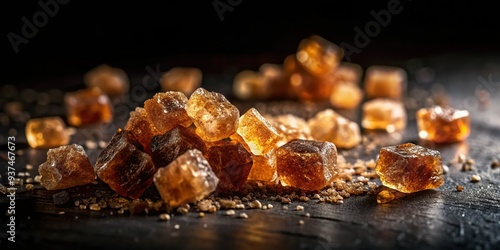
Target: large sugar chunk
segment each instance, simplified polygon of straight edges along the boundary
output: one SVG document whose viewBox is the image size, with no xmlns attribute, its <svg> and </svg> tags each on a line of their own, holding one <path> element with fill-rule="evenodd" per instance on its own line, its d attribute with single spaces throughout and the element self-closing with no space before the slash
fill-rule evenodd
<svg viewBox="0 0 500 250">
<path fill-rule="evenodd" d="M 423 190 L 436 188 L 440 186 L 444 183 L 441 155 L 438 151 L 429 149 L 410 143 L 406 143 L 401 145 L 384 147 L 380 150 L 380 154 L 377 161 L 376 170 L 383 185 L 404 193 L 411 193 Z"/>
<path fill-rule="evenodd" d="M 420 139 L 429 140 L 438 143 L 445 143 L 461 141 L 466 139 L 470 133 L 470 123 L 469 112 L 465 110 L 458 110 L 448 107 L 432 106 L 434 107 L 420 109 L 417 113 L 417 121 Z"/>
<path fill-rule="evenodd" d="M 102 93 L 100 89 L 96 88 L 80 90 L 75 92 L 67 93 L 64 98 L 68 122 L 74 126 L 78 126 L 100 122 L 111 122 L 113 118 L 112 106 L 108 96 Z"/>
<path fill-rule="evenodd" d="M 366 129 L 378 129 L 385 130 L 388 132 L 392 132 L 406 128 L 406 112 L 403 104 L 399 101 L 392 100 L 388 99 L 374 99 L 363 104 L 363 114 L 362 127 Z"/>
<path fill-rule="evenodd" d="M 332 183 L 338 173 L 338 169 L 336 164 L 337 158 L 337 151 L 335 145 L 330 142 L 324 142 L 305 140 L 294 140 L 286 144 L 276 150 L 276 157 L 278 177 L 283 185 L 288 186 L 297 187 L 306 190 L 319 190 Z"/>
<path fill-rule="evenodd" d="M 228 142 L 221 145 L 213 146 L 209 148 L 205 156 L 217 177 L 219 178 L 218 189 L 224 191 L 238 190 L 245 183 L 251 170 L 253 161 L 250 153 L 239 143 L 234 143 Z"/>
<path fill-rule="evenodd" d="M 130 139 L 130 132 L 122 130 L 118 130 L 115 134 L 107 146 L 98 157 L 95 166 L 96 171 L 99 178 L 110 186 L 114 191 L 123 196 L 127 196 L 131 198 L 139 198 L 146 189 L 151 185 L 156 169 L 150 156 L 139 149 L 139 143 Z"/>
<path fill-rule="evenodd" d="M 152 98 L 144 102 L 144 107 L 148 115 L 159 133 L 163 134 L 164 133 L 179 125 L 186 127 L 190 126 L 192 122 L 185 109 L 186 104 L 188 100 L 184 94 L 180 92 L 168 91 L 170 92 L 163 92 L 155 94 Z"/>
<path fill-rule="evenodd" d="M 280 140 L 280 137 L 274 126 L 261 115 L 255 108 L 252 108 L 240 117 L 237 132 L 243 139 L 246 143 L 250 149 L 253 154 L 257 155 L 261 155 L 265 154 L 275 147 L 276 143 Z"/>
<path fill-rule="evenodd" d="M 209 164 L 203 155 L 199 150 L 193 149 L 195 150 L 190 150 L 180 156 L 167 166 L 159 169 L 158 170 L 154 177 L 154 182 L 161 196 L 166 203 L 171 206 L 178 206 L 183 203 L 195 202 L 202 199 L 215 190 L 219 181 L 217 177 L 212 170 Z"/>
<path fill-rule="evenodd" d="M 266 117 L 277 130 L 280 136 L 281 140 L 277 144 L 278 147 L 292 140 L 297 139 L 312 139 L 311 132 L 309 128 L 308 123 L 303 119 L 299 117 L 295 116 L 291 114 L 284 114 L 286 115 L 281 115 L 273 117 Z"/>
<path fill-rule="evenodd" d="M 98 88 L 108 95 L 114 96 L 115 95 L 119 95 L 128 92 L 129 88 L 129 83 L 128 78 L 126 74 L 123 70 L 116 68 L 111 67 L 108 65 L 101 65 L 87 72 L 84 77 L 84 83 L 90 88 L 96 87 Z"/>
<path fill-rule="evenodd" d="M 191 117 L 196 127 L 196 132 L 203 140 L 211 142 L 218 141 L 228 137 L 235 132 L 238 127 L 239 110 L 226 99 L 222 94 L 208 91 L 202 88 L 198 88 L 191 96 L 186 105 L 187 114 Z"/>
<path fill-rule="evenodd" d="M 44 118 L 37 118 L 28 120 L 25 128 L 26 136 L 28 142 L 31 147 L 36 148 L 51 148 L 69 144 L 70 136 L 67 130 L 64 122 L 61 118 L 57 117 L 46 117 Z"/>
<path fill-rule="evenodd" d="M 159 133 L 154 126 L 152 122 L 145 109 L 140 107 L 136 107 L 135 111 L 130 112 L 130 117 L 125 126 L 124 129 L 129 132 L 130 137 L 133 141 L 137 141 L 142 146 L 142 150 L 147 153 L 151 153 L 150 144 L 151 140 L 153 136 L 159 134 Z"/>
<path fill-rule="evenodd" d="M 174 67 L 167 72 L 162 75 L 160 82 L 161 88 L 165 91 L 179 91 L 183 93 L 187 96 L 191 94 L 201 85 L 202 77 L 202 72 L 198 68 L 182 67 Z"/>
<path fill-rule="evenodd" d="M 252 155 L 253 163 L 251 170 L 248 177 L 248 180 L 260 181 L 264 182 L 275 183 L 278 179 L 277 172 L 275 148 L 264 155 Z"/>
<path fill-rule="evenodd" d="M 48 190 L 52 190 L 63 189 L 88 184 L 93 182 L 96 177 L 94 170 L 82 146 L 74 144 L 51 149 L 50 148 L 47 154 L 47 161 L 40 165 L 38 171 L 41 176 L 40 183 Z"/>
<path fill-rule="evenodd" d="M 361 140 L 361 136 L 360 131 L 358 124 L 347 119 L 330 109 L 328 109 L 318 113 L 312 118 L 308 122 L 310 129 L 312 137 L 316 140 L 323 141 L 328 141 L 332 142 L 339 148 L 351 148 L 359 144 Z"/>
<path fill-rule="evenodd" d="M 336 45 L 319 36 L 315 35 L 308 38 L 302 40 L 299 45 L 296 55 L 297 60 L 301 65 L 305 69 L 309 72 L 315 75 L 324 75 L 329 73 L 336 69 L 336 68 L 343 56 L 342 50 Z"/>
<path fill-rule="evenodd" d="M 365 80 L 365 90 L 368 98 L 383 98 L 400 99 L 402 96 L 405 88 L 406 82 L 406 74 L 404 70 L 400 68 L 396 67 L 376 66 L 372 66 L 367 69 Z"/>
<path fill-rule="evenodd" d="M 193 149 L 197 149 L 203 152 L 206 152 L 206 148 L 205 143 L 201 138 L 189 129 L 181 126 L 178 126 L 166 133 L 161 135 L 158 135 L 152 138 L 151 143 L 152 158 L 154 163 L 156 167 L 162 167 L 166 166 L 179 156 L 183 154 L 187 151 Z"/>
</svg>

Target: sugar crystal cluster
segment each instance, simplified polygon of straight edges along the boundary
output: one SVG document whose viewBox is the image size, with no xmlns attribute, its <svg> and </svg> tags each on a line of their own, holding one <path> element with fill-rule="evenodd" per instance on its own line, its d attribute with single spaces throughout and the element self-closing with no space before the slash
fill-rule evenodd
<svg viewBox="0 0 500 250">
<path fill-rule="evenodd" d="M 70 136 L 67 130 L 66 126 L 64 122 L 61 118 L 57 117 L 45 117 L 43 118 L 36 118 L 28 120 L 25 129 L 27 141 L 32 148 L 51 148 L 66 145 L 70 142 Z"/>
<path fill-rule="evenodd" d="M 425 108 L 418 110 L 417 115 L 418 134 L 421 139 L 428 140 L 438 143 L 447 143 L 461 141 L 467 138 L 470 133 L 470 121 L 469 112 L 465 110 L 459 110 L 449 107 L 434 106 L 430 108 Z"/>
</svg>

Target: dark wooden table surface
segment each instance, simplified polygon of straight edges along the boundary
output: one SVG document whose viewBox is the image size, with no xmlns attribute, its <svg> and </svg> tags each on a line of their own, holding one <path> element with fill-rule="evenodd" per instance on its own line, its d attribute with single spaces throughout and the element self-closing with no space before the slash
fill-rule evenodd
<svg viewBox="0 0 500 250">
<path fill-rule="evenodd" d="M 240 219 L 222 215 L 222 210 L 199 219 L 196 212 L 183 216 L 174 216 L 169 222 L 158 222 L 158 215 L 110 215 L 110 208 L 99 211 L 83 211 L 73 206 L 56 206 L 52 204 L 51 192 L 46 191 L 37 184 L 34 191 L 26 191 L 20 186 L 16 198 L 16 243 L 8 243 L 6 231 L 8 201 L 4 194 L 0 198 L 2 222 L 0 226 L 0 249 L 18 249 L 35 247 L 39 249 L 92 249 L 97 248 L 112 249 L 174 249 L 178 248 L 201 249 L 285 249 L 382 248 L 428 249 L 433 248 L 500 249 L 500 169 L 491 169 L 492 160 L 500 158 L 500 82 L 500 61 L 493 57 L 446 56 L 402 63 L 409 72 L 409 97 L 417 97 L 419 92 L 411 91 L 416 88 L 427 90 L 436 89 L 435 83 L 439 83 L 457 107 L 470 109 L 472 119 L 472 132 L 467 141 L 448 145 L 433 145 L 418 141 L 413 110 L 409 110 L 409 124 L 406 130 L 387 144 L 392 144 L 410 141 L 438 149 L 442 153 L 443 161 L 449 168 L 444 185 L 437 189 L 416 193 L 386 204 L 377 204 L 375 195 L 365 195 L 346 199 L 343 204 L 326 204 L 314 202 L 292 202 L 287 210 L 283 209 L 283 205 L 273 201 L 262 201 L 275 206 L 269 210 L 244 210 L 250 218 Z M 24 123 L 2 124 L 0 149 L 3 156 L 7 152 L 7 136 L 15 134 L 18 148 L 23 151 L 23 155 L 17 155 L 16 168 L 18 172 L 29 172 L 31 177 L 37 174 L 37 166 L 45 161 L 46 150 L 30 149 L 25 142 Z M 123 126 L 127 118 L 117 116 L 112 126 L 80 128 L 72 139 L 72 143 L 83 143 L 87 140 L 96 138 L 107 141 L 117 127 Z M 243 109 L 255 105 L 273 110 L 307 110 L 306 114 L 313 113 L 322 106 L 306 106 L 281 102 L 263 103 L 243 103 L 234 101 Z M 56 103 L 44 108 L 34 104 L 26 104 L 24 110 L 35 116 L 64 115 L 64 109 Z M 229 94 L 228 85 L 217 85 L 215 81 L 228 82 L 228 77 L 206 76 L 204 87 Z M 453 163 L 459 154 L 464 154 L 475 160 L 475 170 L 463 172 L 459 165 Z M 490 95 L 490 106 L 485 109 L 480 106 L 474 91 L 482 89 Z M 149 91 L 146 96 L 129 97 L 130 105 L 141 105 L 145 98 L 154 94 Z M 0 169 L 2 183 L 6 184 L 7 162 L 2 158 Z M 138 85 L 147 73 L 131 75 L 131 80 Z M 0 93 L 3 97 L 2 104 L 17 97 L 6 93 Z M 482 180 L 477 183 L 470 182 L 471 174 L 478 174 Z M 92 162 L 101 149 L 88 150 Z M 347 115 L 359 122 L 359 111 Z M 376 157 L 378 147 L 373 153 L 362 157 L 369 159 Z M 295 205 L 304 205 L 304 211 L 294 211 Z M 456 191 L 456 185 L 464 185 L 464 192 Z M 35 166 L 32 170 L 25 170 L 26 163 Z M 306 212 L 311 214 L 309 218 L 303 216 Z M 353 157 L 346 157 L 350 161 L 355 161 Z M 299 220 L 303 220 L 305 224 L 299 225 Z"/>
</svg>

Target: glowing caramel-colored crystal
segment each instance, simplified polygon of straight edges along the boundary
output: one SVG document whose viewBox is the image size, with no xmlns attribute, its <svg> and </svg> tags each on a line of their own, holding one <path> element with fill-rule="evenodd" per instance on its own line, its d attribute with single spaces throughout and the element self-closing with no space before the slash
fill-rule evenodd
<svg viewBox="0 0 500 250">
<path fill-rule="evenodd" d="M 278 176 L 282 185 L 296 187 L 305 190 L 319 190 L 330 184 L 338 174 L 337 159 L 337 151 L 335 145 L 330 142 L 324 142 L 305 140 L 294 140 L 276 149 L 276 154 L 277 170 Z"/>
<path fill-rule="evenodd" d="M 88 184 L 93 182 L 96 177 L 94 170 L 82 146 L 75 144 L 73 144 L 51 149 L 48 150 L 46 162 L 42 163 L 39 167 L 38 171 L 41 176 L 40 183 L 48 190 L 52 190 L 63 189 Z"/>
<path fill-rule="evenodd" d="M 335 85 L 332 89 L 329 101 L 332 106 L 337 108 L 344 109 L 354 109 L 359 105 L 363 98 L 363 92 L 358 86 L 351 83 L 341 82 Z"/>
<path fill-rule="evenodd" d="M 400 99 L 402 98 L 406 83 L 406 74 L 404 70 L 400 68 L 396 67 L 376 66 L 372 66 L 367 69 L 365 80 L 365 88 L 366 94 L 368 98 L 383 98 Z"/>
<path fill-rule="evenodd" d="M 399 101 L 387 99 L 379 98 L 367 102 L 363 104 L 363 112 L 362 127 L 366 129 L 378 129 L 385 130 L 388 132 L 392 132 L 406 128 L 406 112 L 403 103 Z"/>
<path fill-rule="evenodd" d="M 458 110 L 448 107 L 432 106 L 434 107 L 420 109 L 417 113 L 417 123 L 419 132 L 419 136 L 421 139 L 428 140 L 438 143 L 445 143 L 461 141 L 465 140 L 470 133 L 470 121 L 469 112 L 465 110 Z"/>
<path fill-rule="evenodd" d="M 319 36 L 315 35 L 310 37 L 302 40 L 299 45 L 296 55 L 296 58 L 300 65 L 310 73 L 314 75 L 323 75 L 327 74 L 331 72 L 336 68 L 343 56 L 343 52 L 338 46 Z"/>
<path fill-rule="evenodd" d="M 84 77 L 84 82 L 87 87 L 91 88 L 96 87 L 108 95 L 112 96 L 126 93 L 129 89 L 129 81 L 127 75 L 123 70 L 116 68 L 111 67 L 108 65 L 100 65 L 86 73 Z"/>
<path fill-rule="evenodd" d="M 266 117 L 277 130 L 279 135 L 280 135 L 281 139 L 277 144 L 277 146 L 281 146 L 286 143 L 292 140 L 297 139 L 312 139 L 311 132 L 308 125 L 307 121 L 299 117 L 295 116 L 291 114 L 284 114 L 286 115 L 281 115 L 273 117 Z"/>
<path fill-rule="evenodd" d="M 136 107 L 135 111 L 130 112 L 130 117 L 125 126 L 124 130 L 128 131 L 133 140 L 138 141 L 142 146 L 142 150 L 147 153 L 151 153 L 150 144 L 151 140 L 154 136 L 159 134 L 159 133 L 154 126 L 152 122 L 145 109 L 140 107 Z"/>
<path fill-rule="evenodd" d="M 167 132 L 178 125 L 186 127 L 190 126 L 192 122 L 185 109 L 188 100 L 186 96 L 181 92 L 175 91 L 171 91 L 167 92 L 163 92 L 155 94 L 151 99 L 145 101 L 144 107 L 148 115 L 156 128 L 160 134 L 166 133 Z"/>
<path fill-rule="evenodd" d="M 337 113 L 331 109 L 327 109 L 318 113 L 312 118 L 308 122 L 312 137 L 316 140 L 323 141 L 328 141 L 332 142 L 339 148 L 351 148 L 359 144 L 361 140 L 361 136 L 359 127 L 357 123 L 350 121 Z"/>
<path fill-rule="evenodd" d="M 259 72 L 263 78 L 265 83 L 266 88 L 264 90 L 267 92 L 268 98 L 277 99 L 289 99 L 295 97 L 290 87 L 290 83 L 289 76 L 284 70 L 283 65 L 271 64 L 267 63 L 259 66 Z"/>
<path fill-rule="evenodd" d="M 410 143 L 400 144 L 402 145 L 383 147 L 380 151 L 376 166 L 376 171 L 379 176 L 381 181 L 384 186 L 397 190 L 404 193 L 411 193 L 423 190 L 436 188 L 440 186 L 444 183 L 441 155 L 439 151 L 429 149 Z"/>
<path fill-rule="evenodd" d="M 252 108 L 240 117 L 237 132 L 243 139 L 246 143 L 250 149 L 253 154 L 257 155 L 261 155 L 265 154 L 275 147 L 277 142 L 280 140 L 280 136 L 277 131 L 272 124 L 261 115 L 255 108 Z"/>
<path fill-rule="evenodd" d="M 51 148 L 66 145 L 70 142 L 70 136 L 67 130 L 64 122 L 61 118 L 57 117 L 46 117 L 44 118 L 36 118 L 28 120 L 25 129 L 27 141 L 32 148 Z"/>
<path fill-rule="evenodd" d="M 183 67 L 174 67 L 162 75 L 160 82 L 161 87 L 163 91 L 179 91 L 183 93 L 187 96 L 191 95 L 196 89 L 200 87 L 202 79 L 202 74 L 201 70 L 197 68 Z"/>
<path fill-rule="evenodd" d="M 277 173 L 276 158 L 275 149 L 273 149 L 264 155 L 252 155 L 253 163 L 251 170 L 248 177 L 248 180 L 260 181 L 264 182 L 275 183 L 278 179 Z"/>
<path fill-rule="evenodd" d="M 346 82 L 351 83 L 355 85 L 358 85 L 360 81 L 362 73 L 362 69 L 360 65 L 351 63 L 340 63 L 333 73 L 332 74 L 335 80 L 335 82 Z"/>
<path fill-rule="evenodd" d="M 195 149 L 186 152 L 180 156 L 167 166 L 159 169 L 154 176 L 154 183 L 162 198 L 167 204 L 174 207 L 186 203 L 194 202 L 202 199 L 215 190 L 218 184 L 219 180 L 211 168 L 207 160 L 199 150 Z"/>
<path fill-rule="evenodd" d="M 97 88 L 88 89 L 80 90 L 75 92 L 67 93 L 64 98 L 65 105 L 68 121 L 70 125 L 77 126 L 85 125 L 100 122 L 111 122 L 113 118 L 112 103 L 111 105 L 110 99 Z"/>
<path fill-rule="evenodd" d="M 237 74 L 234 79 L 233 86 L 233 92 L 235 96 L 242 100 L 259 99 L 266 99 L 269 95 L 267 88 L 266 82 L 263 76 L 259 73 L 254 71 L 248 70 L 244 70 Z"/>
<path fill-rule="evenodd" d="M 284 67 L 285 71 L 289 77 L 290 88 L 294 95 L 302 101 L 317 101 L 328 100 L 330 96 L 332 89 L 334 85 L 334 80 L 331 76 L 331 74 L 319 75 L 314 75 L 303 68 L 298 62 L 295 56 L 288 56 L 284 62 Z"/>
<path fill-rule="evenodd" d="M 202 88 L 198 88 L 191 96 L 188 101 L 185 108 L 189 117 L 191 117 L 196 127 L 196 133 L 204 140 L 210 142 L 218 141 L 228 137 L 235 132 L 238 127 L 239 110 L 226 99 L 222 94 L 208 91 Z"/>
</svg>

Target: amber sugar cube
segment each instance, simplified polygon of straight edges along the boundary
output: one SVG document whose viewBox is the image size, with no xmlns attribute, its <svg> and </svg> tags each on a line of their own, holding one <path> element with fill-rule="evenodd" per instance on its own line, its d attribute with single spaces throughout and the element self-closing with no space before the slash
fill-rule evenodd
<svg viewBox="0 0 500 250">
<path fill-rule="evenodd" d="M 39 167 L 38 171 L 41 176 L 40 183 L 48 190 L 52 190 L 63 189 L 88 184 L 93 182 L 96 177 L 94 170 L 82 146 L 75 144 L 73 144 L 51 149 L 48 150 L 46 162 L 42 163 Z"/>
<path fill-rule="evenodd" d="M 266 117 L 275 128 L 280 136 L 281 140 L 277 144 L 278 147 L 292 140 L 297 139 L 312 139 L 311 132 L 308 125 L 307 121 L 299 117 L 295 116 L 291 114 L 284 114 L 286 115 L 281 115 L 273 117 Z"/>
<path fill-rule="evenodd" d="M 123 94 L 129 91 L 129 81 L 127 75 L 123 70 L 116 68 L 111 67 L 108 65 L 101 65 L 87 72 L 84 77 L 84 83 L 90 88 L 96 87 L 106 94 L 112 96 Z"/>
<path fill-rule="evenodd" d="M 335 145 L 330 142 L 324 142 L 305 140 L 294 140 L 276 149 L 277 174 L 283 186 L 290 186 L 300 188 L 304 190 L 319 190 L 332 183 L 338 173 L 338 169 L 336 164 L 337 160 L 337 151 Z"/>
<path fill-rule="evenodd" d="M 266 81 L 262 75 L 258 72 L 247 70 L 245 70 L 240 72 L 235 76 L 233 84 L 233 92 L 238 99 L 247 100 L 256 99 L 256 100 L 260 99 L 264 99 L 268 98 L 269 94 Z"/>
<path fill-rule="evenodd" d="M 246 143 L 250 149 L 253 154 L 257 155 L 261 155 L 265 154 L 275 147 L 276 143 L 280 140 L 280 136 L 277 131 L 272 124 L 263 117 L 255 108 L 251 108 L 244 114 L 240 117 L 237 132 L 243 139 Z"/>
<path fill-rule="evenodd" d="M 142 146 L 141 150 L 147 153 L 151 153 L 150 143 L 153 136 L 158 135 L 159 133 L 154 126 L 152 122 L 145 109 L 140 107 L 136 107 L 135 111 L 130 112 L 130 117 L 125 126 L 124 130 L 128 131 L 130 136 L 133 141 L 137 141 Z"/>
<path fill-rule="evenodd" d="M 332 89 L 329 101 L 332 106 L 336 108 L 345 109 L 354 109 L 359 105 L 363 98 L 363 93 L 361 89 L 356 85 L 352 83 L 344 82 L 338 82 Z"/>
<path fill-rule="evenodd" d="M 266 63 L 259 67 L 259 72 L 263 78 L 265 83 L 265 87 L 263 90 L 268 94 L 268 98 L 275 99 L 289 99 L 295 97 L 290 87 L 289 75 L 285 71 L 282 65 Z"/>
<path fill-rule="evenodd" d="M 202 88 L 198 88 L 191 96 L 188 101 L 185 108 L 189 117 L 191 117 L 196 127 L 196 133 L 204 140 L 210 142 L 218 141 L 228 137 L 235 132 L 238 127 L 239 110 L 226 99 L 222 94 L 208 91 Z"/>
<path fill-rule="evenodd" d="M 88 89 L 80 90 L 75 92 L 67 93 L 64 98 L 68 122 L 74 126 L 78 126 L 101 122 L 112 122 L 113 116 L 112 105 L 107 95 L 103 94 L 98 88 Z"/>
<path fill-rule="evenodd" d="M 167 92 L 163 92 L 155 94 L 152 98 L 144 102 L 144 107 L 148 115 L 159 133 L 163 134 L 164 133 L 179 125 L 186 127 L 190 126 L 192 122 L 191 118 L 187 114 L 185 107 L 188 100 L 186 96 L 182 92 L 172 91 Z"/>
<path fill-rule="evenodd" d="M 157 172 L 154 176 L 154 182 L 162 198 L 168 205 L 176 207 L 183 203 L 188 203 L 200 200 L 215 190 L 219 181 L 217 177 L 211 168 L 207 160 L 199 150 L 194 149 L 186 152 L 177 158 L 171 163 L 165 167 L 159 168 Z"/>
<path fill-rule="evenodd" d="M 289 76 L 289 82 L 292 93 L 302 101 L 319 101 L 328 100 L 330 96 L 332 89 L 334 85 L 334 80 L 331 74 L 321 75 L 315 75 L 311 73 L 306 70 L 298 63 L 297 59 L 293 56 L 288 56 L 284 62 L 284 67 L 285 71 Z"/>
<path fill-rule="evenodd" d="M 95 169 L 99 178 L 111 187 L 114 191 L 123 196 L 127 196 L 131 198 L 139 198 L 146 189 L 151 185 L 156 169 L 150 156 L 139 149 L 139 143 L 130 139 L 130 132 L 124 130 L 120 130 L 116 132 L 106 148 L 101 153 L 98 157 L 95 165 Z"/>
<path fill-rule="evenodd" d="M 428 140 L 438 143 L 445 143 L 461 141 L 465 140 L 470 133 L 470 121 L 469 112 L 465 110 L 458 110 L 448 107 L 432 106 L 434 107 L 420 109 L 417 113 L 417 123 L 419 132 L 419 136 L 421 139 Z"/>
<path fill-rule="evenodd" d="M 31 147 L 36 148 L 51 148 L 69 144 L 70 139 L 70 135 L 67 131 L 66 126 L 64 122 L 61 118 L 57 117 L 46 117 L 44 118 L 37 118 L 28 120 L 25 128 L 26 136 L 28 142 Z"/>
<path fill-rule="evenodd" d="M 393 100 L 387 99 L 379 98 L 367 102 L 363 104 L 363 112 L 362 127 L 366 129 L 381 130 L 385 130 L 388 132 L 392 132 L 406 128 L 406 112 L 404 106 L 400 101 Z"/>
<path fill-rule="evenodd" d="M 163 91 L 179 91 L 183 93 L 188 96 L 194 92 L 201 84 L 202 78 L 202 74 L 201 70 L 197 68 L 185 67 L 174 67 L 162 75 L 160 82 L 161 87 Z"/>
<path fill-rule="evenodd" d="M 247 179 L 252 167 L 253 161 L 250 153 L 239 143 L 226 142 L 225 145 L 221 145 L 210 147 L 205 155 L 216 176 L 218 177 L 219 181 L 217 189 L 223 191 L 227 191 L 236 190 L 243 186 Z"/>
<path fill-rule="evenodd" d="M 183 154 L 187 151 L 193 149 L 197 149 L 202 152 L 206 152 L 206 148 L 205 143 L 201 138 L 189 129 L 182 126 L 178 126 L 164 134 L 153 137 L 151 141 L 152 158 L 154 163 L 156 167 L 162 167 L 166 166 L 179 156 Z"/>
<path fill-rule="evenodd" d="M 305 69 L 312 74 L 317 75 L 323 75 L 327 74 L 331 72 L 336 68 L 343 56 L 343 52 L 338 46 L 319 36 L 314 35 L 310 37 L 302 40 L 299 45 L 296 55 L 297 60 L 301 65 Z"/>
<path fill-rule="evenodd" d="M 358 124 L 347 119 L 330 109 L 328 109 L 318 113 L 312 118 L 308 122 L 310 129 L 312 137 L 316 140 L 323 141 L 329 141 L 335 144 L 339 148 L 351 148 L 359 144 L 361 140 L 361 136 L 360 131 Z"/>
<path fill-rule="evenodd" d="M 438 151 L 429 149 L 410 143 L 400 144 L 402 145 L 384 147 L 380 150 L 380 154 L 376 166 L 376 171 L 379 176 L 381 181 L 384 186 L 397 190 L 404 193 L 411 193 L 423 190 L 436 188 L 441 186 L 444 182 L 441 155 Z"/>
<path fill-rule="evenodd" d="M 358 86 L 361 79 L 362 71 L 361 65 L 350 63 L 340 63 L 337 68 L 336 68 L 332 74 L 335 80 L 335 82 L 344 82 L 351 83 Z"/>
<path fill-rule="evenodd" d="M 252 155 L 253 163 L 251 170 L 248 177 L 248 180 L 259 181 L 271 183 L 278 181 L 275 149 L 273 149 L 264 155 Z"/>
<path fill-rule="evenodd" d="M 366 94 L 368 98 L 382 98 L 401 99 L 406 85 L 406 74 L 404 70 L 400 68 L 396 67 L 376 66 L 372 66 L 367 69 L 365 80 L 365 88 Z"/>
</svg>

